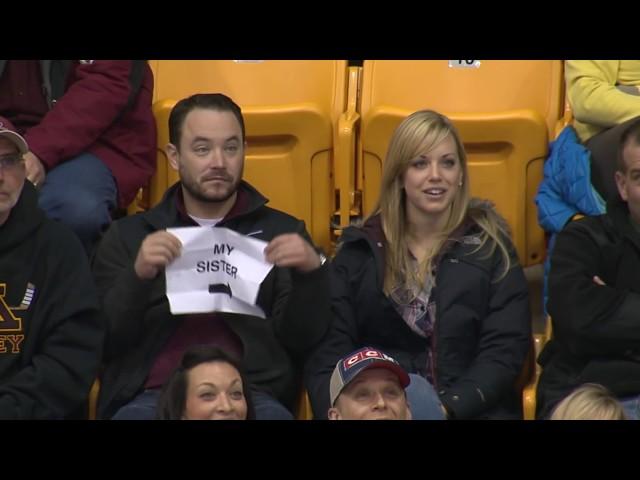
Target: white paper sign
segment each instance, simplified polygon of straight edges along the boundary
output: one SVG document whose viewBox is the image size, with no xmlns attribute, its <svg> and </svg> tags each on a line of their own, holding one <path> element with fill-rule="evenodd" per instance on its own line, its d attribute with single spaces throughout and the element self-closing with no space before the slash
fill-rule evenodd
<svg viewBox="0 0 640 480">
<path fill-rule="evenodd" d="M 267 242 L 245 236 L 225 228 L 195 227 L 166 229 L 182 241 L 182 254 L 165 269 L 168 300 L 172 314 L 205 313 L 217 311 L 238 313 L 266 318 L 262 309 L 255 304 L 261 283 L 274 265 L 265 261 L 263 252 Z"/>
</svg>

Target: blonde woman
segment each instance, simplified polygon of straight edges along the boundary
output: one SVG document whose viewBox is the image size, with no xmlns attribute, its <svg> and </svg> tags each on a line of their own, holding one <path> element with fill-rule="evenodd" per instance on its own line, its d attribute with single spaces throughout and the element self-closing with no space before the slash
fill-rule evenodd
<svg viewBox="0 0 640 480">
<path fill-rule="evenodd" d="M 626 420 L 627 418 L 623 406 L 604 386 L 598 384 L 588 383 L 576 389 L 556 406 L 550 418 L 552 420 Z"/>
<path fill-rule="evenodd" d="M 370 345 L 391 355 L 410 373 L 411 381 L 407 393 L 414 419 L 521 418 L 521 404 L 515 384 L 531 343 L 531 327 L 527 284 L 508 234 L 506 224 L 489 203 L 470 198 L 467 158 L 458 133 L 448 118 L 436 112 L 426 110 L 413 113 L 401 123 L 392 137 L 384 164 L 380 196 L 373 212 L 361 226 L 346 228 L 331 268 L 333 326 L 307 363 L 306 382 L 316 417 L 322 417 L 329 406 L 329 379 L 338 359 L 359 347 Z"/>
</svg>

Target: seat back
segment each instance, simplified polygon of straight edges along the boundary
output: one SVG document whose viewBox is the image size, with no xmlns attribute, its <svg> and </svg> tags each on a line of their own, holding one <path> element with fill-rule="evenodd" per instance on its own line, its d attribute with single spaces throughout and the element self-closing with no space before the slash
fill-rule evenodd
<svg viewBox="0 0 640 480">
<path fill-rule="evenodd" d="M 524 387 L 522 396 L 523 402 L 524 420 L 534 420 L 536 413 L 536 403 L 537 387 L 542 370 L 539 364 L 536 363 L 539 356 L 548 341 L 552 339 L 552 321 L 550 315 L 545 318 L 545 330 L 543 334 L 538 334 L 534 335 L 533 365 L 534 369 L 533 375 L 526 386 Z M 530 358 L 527 362 L 531 362 Z"/>
<path fill-rule="evenodd" d="M 482 61 L 478 68 L 451 68 L 446 60 L 427 61 L 365 61 L 363 65 L 360 110 L 362 124 L 357 163 L 357 188 L 362 191 L 364 214 L 370 213 L 378 196 L 382 165 L 392 133 L 401 121 L 414 111 L 425 109 L 435 110 L 448 116 L 458 128 L 468 154 L 472 196 L 490 199 L 510 225 L 521 262 L 524 266 L 539 263 L 544 259 L 545 244 L 544 233 L 538 225 L 534 197 L 543 175 L 543 162 L 546 156 L 549 138 L 553 138 L 564 113 L 562 61 Z"/>
<path fill-rule="evenodd" d="M 150 206 L 158 202 L 166 188 L 179 179 L 177 174 L 169 165 L 163 149 L 168 142 L 168 116 L 176 101 L 195 93 L 218 92 L 226 94 L 241 106 L 245 121 L 248 147 L 246 152 L 244 178 L 270 199 L 269 206 L 279 209 L 304 220 L 315 242 L 328 250 L 330 246 L 330 223 L 334 207 L 332 169 L 335 129 L 338 118 L 345 108 L 347 84 L 347 61 L 272 61 L 250 62 L 226 60 L 194 61 L 159 60 L 153 67 L 155 75 L 154 109 L 158 130 L 158 171 L 150 188 Z"/>
</svg>

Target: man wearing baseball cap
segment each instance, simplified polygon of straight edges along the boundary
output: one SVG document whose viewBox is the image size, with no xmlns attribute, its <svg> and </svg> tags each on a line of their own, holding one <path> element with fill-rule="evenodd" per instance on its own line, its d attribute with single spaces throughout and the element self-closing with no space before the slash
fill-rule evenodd
<svg viewBox="0 0 640 480">
<path fill-rule="evenodd" d="M 393 358 L 378 350 L 371 347 L 364 347 L 344 357 L 337 363 L 330 380 L 330 393 L 331 407 L 328 412 L 329 420 L 411 420 L 411 413 L 407 399 L 405 389 L 410 383 L 410 377 L 406 372 Z"/>
<path fill-rule="evenodd" d="M 80 242 L 68 227 L 48 219 L 39 207 L 36 189 L 26 178 L 26 170 L 23 156 L 29 151 L 27 143 L 7 119 L 0 117 L 0 419 L 59 419 L 67 417 L 83 404 L 97 372 L 103 342 L 104 326 L 98 312 L 99 304 L 86 256 Z"/>
</svg>

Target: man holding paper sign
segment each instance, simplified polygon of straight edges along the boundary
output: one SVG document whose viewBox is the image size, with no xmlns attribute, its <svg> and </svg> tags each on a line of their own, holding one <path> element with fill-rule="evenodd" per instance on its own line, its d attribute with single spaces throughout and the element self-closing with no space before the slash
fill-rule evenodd
<svg viewBox="0 0 640 480">
<path fill-rule="evenodd" d="M 99 402 L 99 417 L 121 419 L 154 419 L 159 389 L 179 362 L 184 351 L 193 344 L 214 345 L 243 360 L 252 387 L 257 419 L 285 419 L 293 417 L 286 408 L 293 405 L 299 385 L 298 381 L 305 355 L 320 341 L 330 323 L 328 274 L 324 259 L 313 246 L 302 221 L 266 206 L 267 199 L 242 179 L 246 144 L 244 123 L 240 108 L 223 94 L 197 94 L 178 102 L 170 114 L 169 123 L 170 142 L 165 149 L 170 163 L 179 173 L 180 181 L 168 190 L 160 204 L 147 212 L 116 221 L 105 235 L 96 255 L 93 268 L 109 325 L 104 372 Z M 256 248 L 256 241 L 263 241 L 263 259 L 251 254 L 254 267 L 241 268 L 250 260 L 233 257 L 241 249 L 246 253 Z M 176 292 L 184 298 L 195 293 L 202 299 L 204 290 L 217 299 L 207 307 L 208 299 L 171 302 L 171 311 L 167 296 Z M 187 257 L 207 243 L 211 244 L 209 253 L 191 263 Z M 185 289 L 183 279 L 174 282 L 171 275 L 183 271 L 193 280 Z M 245 284 L 260 280 L 257 295 Z M 202 233 L 213 227 L 225 227 L 213 233 Z M 255 273 L 255 264 L 264 267 L 263 273 Z"/>
</svg>

